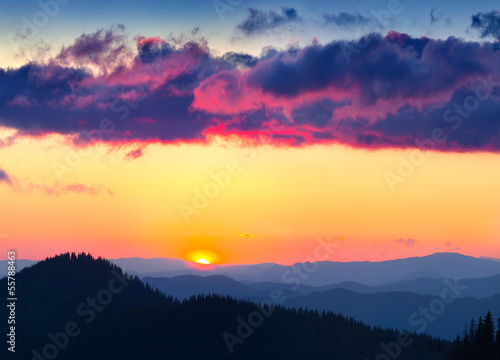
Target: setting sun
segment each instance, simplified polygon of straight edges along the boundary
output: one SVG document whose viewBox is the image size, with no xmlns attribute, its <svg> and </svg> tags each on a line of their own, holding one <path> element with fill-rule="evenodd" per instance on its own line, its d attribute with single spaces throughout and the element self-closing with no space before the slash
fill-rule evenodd
<svg viewBox="0 0 500 360">
<path fill-rule="evenodd" d="M 198 259 L 196 262 L 199 264 L 209 265 L 210 263 L 207 259 L 201 258 L 203 259 Z"/>
</svg>

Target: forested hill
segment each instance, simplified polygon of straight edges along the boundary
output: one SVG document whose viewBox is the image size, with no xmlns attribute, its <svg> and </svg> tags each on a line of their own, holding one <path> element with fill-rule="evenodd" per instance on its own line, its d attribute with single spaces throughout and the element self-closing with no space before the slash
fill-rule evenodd
<svg viewBox="0 0 500 360">
<path fill-rule="evenodd" d="M 138 279 L 124 275 L 120 269 L 106 260 L 93 258 L 86 254 L 64 254 L 42 261 L 16 274 L 17 303 L 16 308 L 16 354 L 11 354 L 4 347 L 2 359 L 102 359 L 110 360 L 199 359 L 209 360 L 238 359 L 286 360 L 332 359 L 383 359 L 398 355 L 398 359 L 446 359 L 445 353 L 451 350 L 451 344 L 426 336 L 411 334 L 404 339 L 397 331 L 374 328 L 336 314 L 284 309 L 280 307 L 262 308 L 253 303 L 220 296 L 201 296 L 180 302 L 153 290 Z M 1 319 L 8 319 L 7 307 L 3 306 L 0 311 Z M 0 288 L 7 289 L 7 278 L 0 279 Z M 1 333 L 8 334 L 7 323 L 2 321 Z"/>
</svg>

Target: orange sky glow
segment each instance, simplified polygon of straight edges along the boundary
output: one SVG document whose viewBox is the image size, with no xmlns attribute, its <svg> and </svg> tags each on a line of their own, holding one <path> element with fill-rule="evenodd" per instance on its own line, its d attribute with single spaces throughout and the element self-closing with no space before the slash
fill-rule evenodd
<svg viewBox="0 0 500 360">
<path fill-rule="evenodd" d="M 328 260 L 337 261 L 378 261 L 450 251 L 476 256 L 500 257 L 498 242 L 500 231 L 500 178 L 499 155 L 487 153 L 451 153 L 425 152 L 425 160 L 391 189 L 385 175 L 388 171 L 397 174 L 401 159 L 408 159 L 412 150 L 360 150 L 338 145 L 319 145 L 297 148 L 278 148 L 269 146 L 241 147 L 227 141 L 215 141 L 207 145 L 183 144 L 173 145 L 149 144 L 138 158 L 126 157 L 131 151 L 141 148 L 141 144 L 131 144 L 121 147 L 100 144 L 84 149 L 73 148 L 64 136 L 48 136 L 41 138 L 17 138 L 15 144 L 0 149 L 3 169 L 11 176 L 11 183 L 0 183 L 0 258 L 5 260 L 8 249 L 17 249 L 19 258 L 40 259 L 65 251 L 84 251 L 109 258 L 132 257 L 170 257 L 194 261 L 203 258 L 214 264 L 236 264 L 269 262 L 292 264 L 312 256 L 319 237 L 343 237 L 340 245 Z M 68 157 L 76 151 L 81 153 L 68 164 Z M 8 136 L 10 131 L 3 128 L 0 138 Z"/>
</svg>

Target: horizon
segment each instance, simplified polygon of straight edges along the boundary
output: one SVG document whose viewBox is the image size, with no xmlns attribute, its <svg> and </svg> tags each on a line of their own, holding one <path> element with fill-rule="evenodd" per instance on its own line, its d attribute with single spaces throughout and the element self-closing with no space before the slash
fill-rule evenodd
<svg viewBox="0 0 500 360">
<path fill-rule="evenodd" d="M 12 359 L 45 360 L 175 359 L 238 360 L 322 360 L 337 359 L 466 360 L 500 360 L 500 7 L 489 0 L 422 1 L 404 0 L 289 0 L 284 3 L 259 0 L 188 0 L 179 2 L 156 0 L 12 0 L 4 2 L 0 16 L 0 282 L 6 306 L 0 307 L 4 349 Z"/>
<path fill-rule="evenodd" d="M 444 252 L 500 258 L 500 169 L 498 165 L 500 149 L 500 51 L 500 13 L 487 1 L 439 4 L 427 0 L 418 4 L 405 0 L 383 2 L 344 0 L 334 4 L 293 0 L 284 6 L 255 0 L 242 4 L 193 0 L 193 7 L 147 0 L 150 7 L 126 0 L 120 7 L 91 1 L 84 4 L 55 0 L 40 2 L 13 3 L 0 16 L 0 50 L 0 222 L 0 259 L 7 259 L 8 249 L 16 249 L 23 258 L 39 259 L 66 251 L 85 251 L 108 258 L 163 257 L 216 264 L 295 263 L 310 259 L 346 262 L 398 259 Z M 81 17 L 91 5 L 100 8 L 90 22 Z"/>
<path fill-rule="evenodd" d="M 242 266 L 249 265 L 247 266 L 271 264 L 282 266 L 291 266 L 297 264 L 304 264 L 304 262 L 287 263 L 289 264 L 272 262 L 256 263 L 243 263 L 239 264 L 231 263 L 213 263 L 205 264 L 195 263 L 197 262 L 183 259 L 166 257 L 154 257 L 150 258 L 136 257 L 130 257 L 110 258 L 88 252 L 83 251 L 84 254 L 88 254 L 95 258 L 101 258 L 107 260 L 127 260 L 131 259 L 146 260 L 155 260 L 159 259 L 166 260 L 177 260 L 194 265 L 198 265 L 197 270 L 208 270 L 209 267 Z M 421 256 L 412 256 L 400 258 L 388 259 L 375 261 L 365 260 L 343 261 L 323 260 L 315 261 L 319 263 L 325 262 L 338 263 L 363 263 L 365 262 L 376 263 L 401 260 L 405 260 L 415 258 L 421 258 L 430 257 L 436 255 L 459 255 L 465 257 L 471 257 L 479 260 L 500 261 L 500 258 L 496 258 L 483 256 L 478 257 L 460 253 L 458 252 L 436 252 Z M 74 253 L 78 254 L 83 252 L 79 251 L 66 251 L 38 259 L 19 258 L 17 261 L 33 261 L 37 262 L 52 258 L 61 255 Z"/>
</svg>

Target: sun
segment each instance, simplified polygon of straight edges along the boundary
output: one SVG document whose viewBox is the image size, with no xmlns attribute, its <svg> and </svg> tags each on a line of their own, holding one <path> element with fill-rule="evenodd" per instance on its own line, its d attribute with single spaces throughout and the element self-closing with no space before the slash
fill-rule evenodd
<svg viewBox="0 0 500 360">
<path fill-rule="evenodd" d="M 203 258 L 201 258 L 197 260 L 196 263 L 200 264 L 209 265 L 210 263 L 207 259 Z"/>
</svg>

